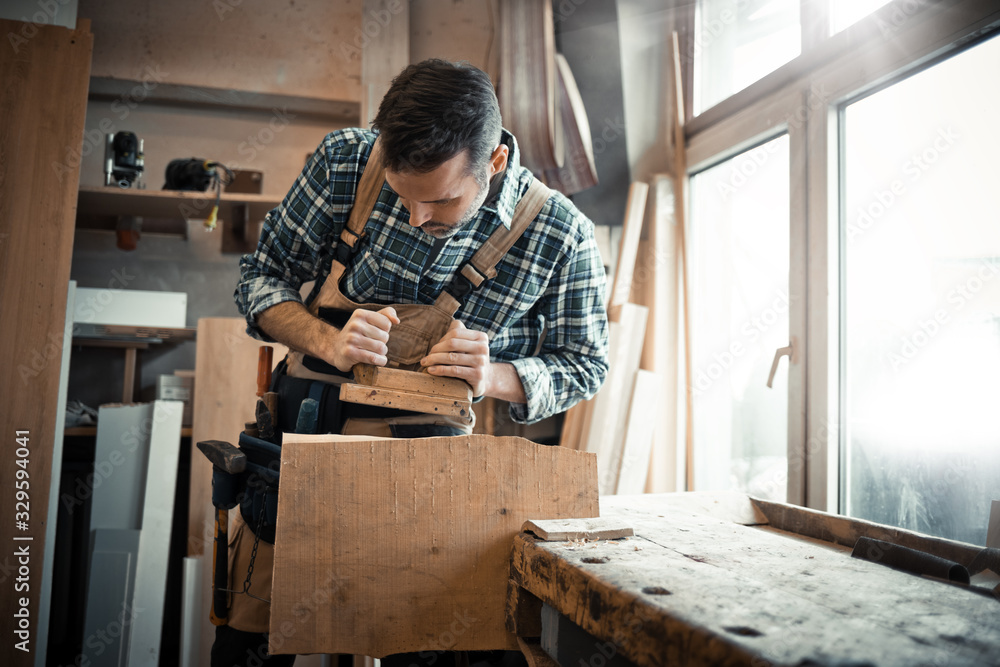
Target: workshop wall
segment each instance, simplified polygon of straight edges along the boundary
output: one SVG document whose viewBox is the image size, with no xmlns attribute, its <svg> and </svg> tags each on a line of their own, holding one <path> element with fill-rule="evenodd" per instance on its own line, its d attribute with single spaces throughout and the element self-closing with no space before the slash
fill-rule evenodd
<svg viewBox="0 0 1000 667">
<path fill-rule="evenodd" d="M 91 76 L 141 80 L 150 66 L 164 71 L 169 83 L 224 88 L 335 100 L 360 100 L 360 55 L 356 49 L 341 48 L 360 36 L 362 0 L 339 0 L 333 3 L 314 0 L 176 0 L 168 3 L 155 0 L 79 0 L 79 16 L 91 19 L 95 42 Z"/>
<path fill-rule="evenodd" d="M 115 97 L 92 98 L 88 105 L 85 141 L 79 154 L 61 157 L 81 160 L 81 185 L 96 186 L 103 184 L 103 136 L 106 131 L 132 130 L 145 142 L 146 189 L 162 189 L 165 166 L 171 159 L 185 157 L 211 158 L 238 168 L 262 171 L 264 194 L 284 195 L 325 133 L 358 122 L 345 118 L 335 122 L 297 113 L 291 108 L 243 110 L 154 102 L 157 86 L 207 88 L 353 103 L 360 101 L 360 51 L 364 38 L 361 0 L 288 0 L 287 4 L 254 0 L 180 0 L 171 4 L 140 0 L 80 0 L 79 16 L 91 19 L 95 42 L 92 70 L 93 78 L 132 81 Z M 119 287 L 124 276 L 127 289 L 175 291 L 188 293 L 188 326 L 194 326 L 201 317 L 238 316 L 232 296 L 238 277 L 238 255 L 221 253 L 220 233 L 206 233 L 198 220 L 189 222 L 187 236 L 143 234 L 135 251 L 118 250 L 113 232 L 77 229 L 71 276 L 82 287 Z M 498 55 L 492 35 L 497 11 L 494 3 L 469 0 L 424 0 L 410 5 L 411 61 L 434 57 L 468 61 L 495 74 Z M 76 347 L 73 351 L 68 398 L 93 405 L 120 400 L 124 359 L 120 350 Z M 136 400 L 151 400 L 155 395 L 156 377 L 176 369 L 194 369 L 195 344 L 154 346 L 139 353 Z"/>
</svg>

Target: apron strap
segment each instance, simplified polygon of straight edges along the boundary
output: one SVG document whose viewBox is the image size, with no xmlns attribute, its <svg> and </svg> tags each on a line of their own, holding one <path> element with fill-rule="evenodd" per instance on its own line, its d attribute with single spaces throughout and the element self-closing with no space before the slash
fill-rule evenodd
<svg viewBox="0 0 1000 667">
<path fill-rule="evenodd" d="M 489 237 L 483 245 L 460 269 L 449 284 L 436 300 L 435 305 L 454 316 L 467 295 L 487 280 L 494 278 L 497 274 L 495 267 L 532 223 L 551 195 L 551 190 L 534 177 L 529 187 L 516 206 L 510 228 L 501 227 Z"/>
<path fill-rule="evenodd" d="M 355 200 L 348 221 L 340 235 L 338 244 L 333 260 L 339 263 L 345 268 L 351 256 L 356 250 L 365 233 L 365 228 L 380 194 L 384 181 L 384 165 L 380 142 L 376 137 L 356 191 Z"/>
</svg>

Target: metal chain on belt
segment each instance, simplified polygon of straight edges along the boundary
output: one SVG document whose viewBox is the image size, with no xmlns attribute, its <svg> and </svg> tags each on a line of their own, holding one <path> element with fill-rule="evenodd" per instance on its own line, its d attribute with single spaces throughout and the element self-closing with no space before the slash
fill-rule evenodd
<svg viewBox="0 0 1000 667">
<path fill-rule="evenodd" d="M 246 577 L 243 586 L 243 593 L 250 597 L 261 601 L 267 604 L 271 601 L 254 595 L 249 592 L 251 580 L 260 539 L 260 532 L 263 526 L 265 514 L 266 500 L 267 492 L 265 488 L 264 497 L 261 504 L 261 509 L 259 514 L 255 531 L 255 537 L 252 549 Z"/>
</svg>

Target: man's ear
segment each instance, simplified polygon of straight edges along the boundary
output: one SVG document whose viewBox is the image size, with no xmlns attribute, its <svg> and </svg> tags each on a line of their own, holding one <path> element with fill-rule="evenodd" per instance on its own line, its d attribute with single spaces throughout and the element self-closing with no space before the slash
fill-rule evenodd
<svg viewBox="0 0 1000 667">
<path fill-rule="evenodd" d="M 506 167 L 509 151 L 508 145 L 500 144 L 493 152 L 490 159 L 490 177 L 503 172 Z"/>
</svg>

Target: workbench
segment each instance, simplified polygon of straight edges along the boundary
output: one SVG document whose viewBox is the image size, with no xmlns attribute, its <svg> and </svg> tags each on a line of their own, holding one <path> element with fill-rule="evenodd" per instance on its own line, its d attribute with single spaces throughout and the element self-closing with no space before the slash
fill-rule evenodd
<svg viewBox="0 0 1000 667">
<path fill-rule="evenodd" d="M 749 498 L 741 494 L 687 494 L 601 497 L 601 518 L 633 526 L 634 537 L 599 541 L 544 541 L 526 531 L 515 537 L 507 616 L 508 628 L 520 637 L 541 636 L 541 642 L 521 639 L 522 645 L 536 653 L 532 664 L 600 667 L 616 665 L 800 665 L 829 666 L 1000 665 L 1000 598 L 986 586 L 972 588 L 916 575 L 850 556 L 858 536 L 881 538 L 967 564 L 983 549 L 876 524 Z"/>
</svg>

